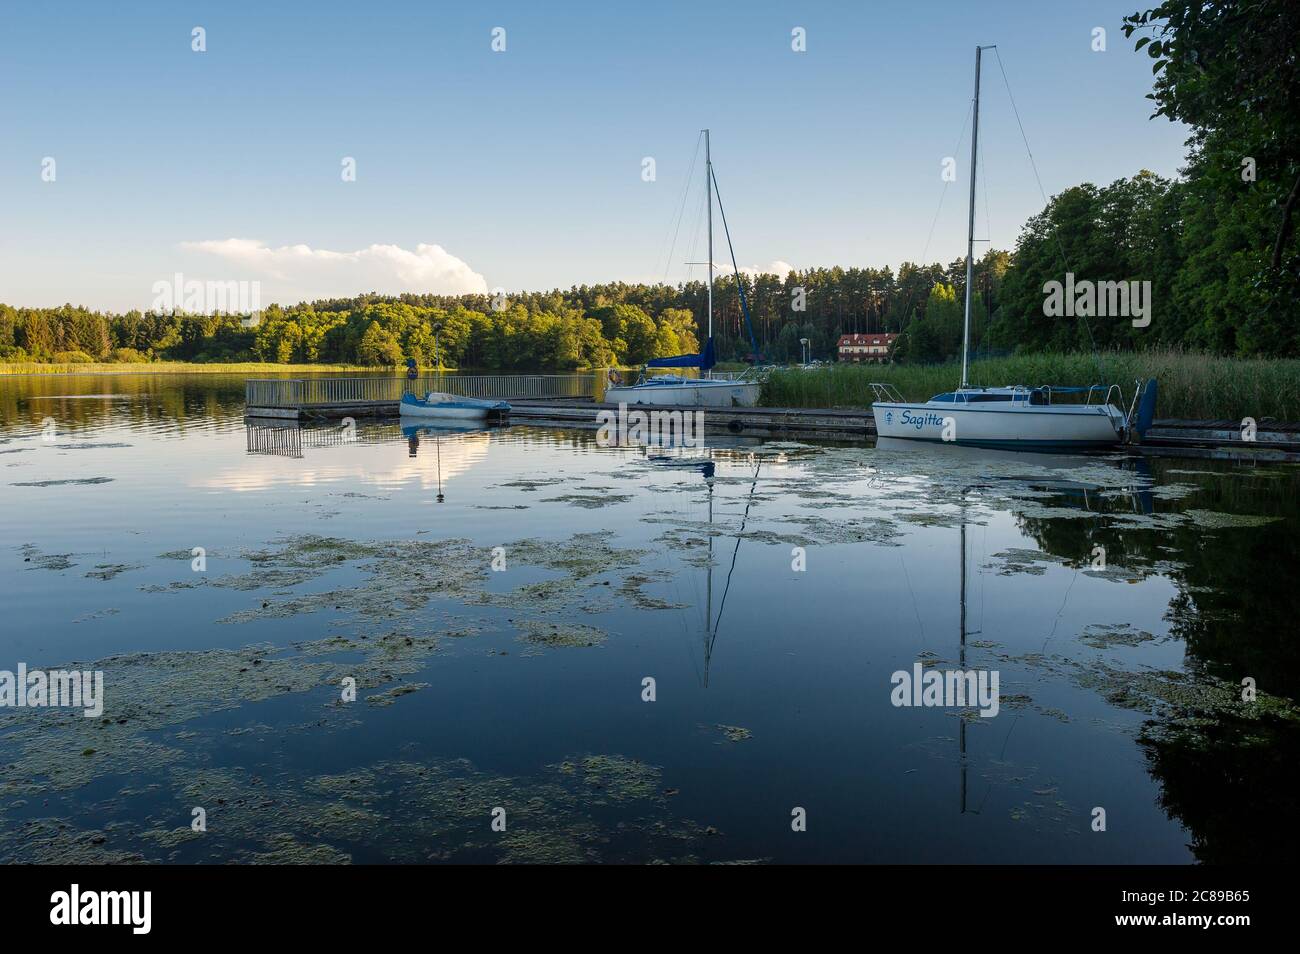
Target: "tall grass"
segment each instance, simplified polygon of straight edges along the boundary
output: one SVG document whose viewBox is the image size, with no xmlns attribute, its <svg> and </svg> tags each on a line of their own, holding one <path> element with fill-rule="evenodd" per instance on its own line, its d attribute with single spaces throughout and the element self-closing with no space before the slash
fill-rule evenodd
<svg viewBox="0 0 1300 954">
<path fill-rule="evenodd" d="M 1159 381 L 1158 418 L 1239 420 L 1245 417 L 1300 421 L 1300 359 L 1227 358 L 1172 350 L 1142 352 L 1030 354 L 979 360 L 969 366 L 971 385 L 1041 384 L 1078 385 L 1118 383 L 1123 390 L 1126 404 L 1132 398 L 1134 380 L 1153 377 Z M 772 372 L 763 388 L 760 404 L 779 407 L 868 407 L 875 398 L 868 384 L 881 381 L 893 385 L 907 401 L 919 401 L 956 387 L 961 376 L 959 363 L 936 365 L 866 365 L 838 364 L 813 370 L 785 369 Z"/>
</svg>

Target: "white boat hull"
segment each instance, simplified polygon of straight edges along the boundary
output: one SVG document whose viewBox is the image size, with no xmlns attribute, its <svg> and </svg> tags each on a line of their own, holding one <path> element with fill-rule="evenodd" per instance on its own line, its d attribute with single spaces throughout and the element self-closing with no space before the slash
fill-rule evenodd
<svg viewBox="0 0 1300 954">
<path fill-rule="evenodd" d="M 509 403 L 488 401 L 431 391 L 424 399 L 411 394 L 403 395 L 399 406 L 401 418 L 429 418 L 454 422 L 484 422 L 491 413 L 509 412 Z"/>
<path fill-rule="evenodd" d="M 401 409 L 400 416 L 404 418 L 412 417 L 425 418 L 432 418 L 451 421 L 483 422 L 487 417 L 488 411 L 484 409 L 475 409 L 424 407 L 405 405 Z"/>
<path fill-rule="evenodd" d="M 647 384 L 608 387 L 603 398 L 606 403 L 624 403 L 631 405 L 727 407 L 755 407 L 758 402 L 761 385 L 756 382 L 742 382 L 703 379 L 699 380 L 685 380 L 668 384 Z"/>
<path fill-rule="evenodd" d="M 905 403 L 875 402 L 872 407 L 878 437 L 1013 449 L 1060 448 L 1091 448 L 1112 446 L 1122 441 L 1122 414 L 1107 405 L 1068 405 L 986 404 L 973 407 L 939 402 Z"/>
</svg>

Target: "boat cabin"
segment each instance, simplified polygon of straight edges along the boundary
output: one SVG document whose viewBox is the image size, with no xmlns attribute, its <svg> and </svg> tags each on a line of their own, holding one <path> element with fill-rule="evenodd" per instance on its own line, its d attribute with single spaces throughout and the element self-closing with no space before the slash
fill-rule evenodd
<svg viewBox="0 0 1300 954">
<path fill-rule="evenodd" d="M 1050 390 L 1045 388 L 1027 388 L 1018 386 L 1002 388 L 968 388 L 936 395 L 930 399 L 928 403 L 943 403 L 966 404 L 1001 402 L 1023 405 L 1038 406 L 1051 405 Z"/>
</svg>

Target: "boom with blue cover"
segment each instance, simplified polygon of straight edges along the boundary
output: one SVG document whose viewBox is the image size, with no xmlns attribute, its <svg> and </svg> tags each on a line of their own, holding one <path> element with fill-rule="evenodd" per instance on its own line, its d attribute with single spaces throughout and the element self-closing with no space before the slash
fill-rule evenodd
<svg viewBox="0 0 1300 954">
<path fill-rule="evenodd" d="M 709 370 L 716 365 L 713 337 L 707 339 L 704 349 L 700 354 L 689 354 L 653 359 L 646 362 L 646 367 L 659 368 L 680 368 L 697 367 L 703 370 Z"/>
</svg>

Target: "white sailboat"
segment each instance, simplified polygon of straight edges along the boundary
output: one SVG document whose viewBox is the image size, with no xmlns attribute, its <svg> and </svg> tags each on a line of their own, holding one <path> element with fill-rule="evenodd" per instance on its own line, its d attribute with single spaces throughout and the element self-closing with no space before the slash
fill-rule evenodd
<svg viewBox="0 0 1300 954">
<path fill-rule="evenodd" d="M 976 47 L 964 322 L 960 386 L 954 391 L 939 394 L 924 402 L 905 402 L 890 384 L 872 383 L 877 400 L 872 405 L 878 437 L 953 443 L 961 445 L 1031 450 L 1100 448 L 1123 443 L 1134 430 L 1140 435 L 1153 419 L 1156 390 L 1154 378 L 1136 388 L 1128 416 L 1114 401 L 1123 402 L 1119 385 L 1076 387 L 1031 386 L 971 387 L 967 377 L 973 285 L 973 261 L 981 51 L 989 47 Z M 1054 403 L 1054 398 L 1063 394 L 1083 394 L 1084 403 Z"/>
<path fill-rule="evenodd" d="M 716 364 L 712 334 L 713 300 L 713 196 L 715 183 L 711 161 L 709 129 L 704 130 L 708 231 L 707 341 L 701 353 L 654 359 L 647 362 L 637 382 L 630 385 L 617 384 L 606 388 L 604 402 L 663 406 L 752 407 L 757 405 L 762 382 L 756 380 L 713 378 L 710 371 Z M 702 378 L 689 378 L 679 375 L 665 375 L 651 376 L 647 371 L 652 368 L 698 368 Z M 737 269 L 736 277 L 744 308 L 744 294 Z"/>
</svg>

